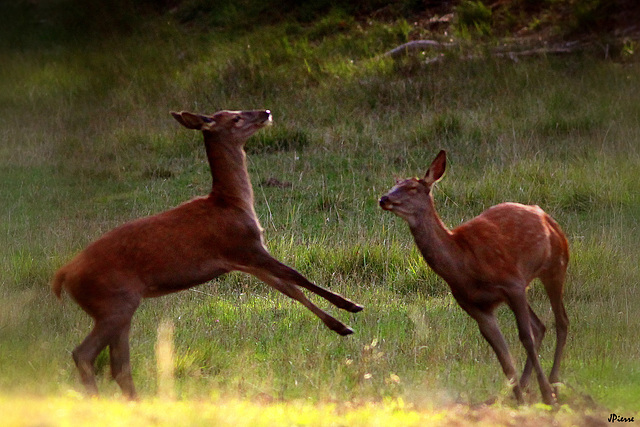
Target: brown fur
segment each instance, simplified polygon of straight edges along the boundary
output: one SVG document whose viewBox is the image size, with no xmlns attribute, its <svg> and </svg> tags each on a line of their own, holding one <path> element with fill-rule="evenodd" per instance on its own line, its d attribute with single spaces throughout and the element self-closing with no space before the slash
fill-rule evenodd
<svg viewBox="0 0 640 427">
<path fill-rule="evenodd" d="M 277 261 L 269 254 L 262 241 L 262 231 L 253 206 L 253 192 L 246 167 L 244 143 L 248 137 L 272 120 L 268 111 L 222 111 L 210 116 L 182 112 L 172 114 L 183 126 L 203 132 L 207 155 L 212 175 L 212 188 L 209 196 L 196 198 L 159 214 L 135 220 L 115 228 L 91 244 L 57 272 L 52 282 L 52 290 L 59 298 L 63 288 L 95 321 L 93 330 L 73 352 L 73 357 L 85 386 L 90 394 L 97 394 L 93 364 L 96 357 L 105 347 L 109 347 L 112 374 L 128 398 L 135 398 L 136 393 L 131 376 L 129 356 L 129 330 L 132 316 L 143 298 L 160 296 L 190 288 L 233 270 L 253 274 L 281 292 L 305 305 L 331 329 L 342 335 L 353 333 L 349 328 L 311 303 L 298 287 L 306 288 L 341 308 L 357 313 L 362 307 L 310 282 L 296 271 Z"/>
<path fill-rule="evenodd" d="M 532 369 L 535 368 L 544 403 L 555 403 L 556 397 L 549 383 L 557 383 L 561 357 L 568 330 L 568 320 L 562 300 L 564 280 L 569 259 L 569 250 L 567 240 L 557 223 L 538 206 L 527 206 L 515 203 L 504 203 L 490 208 L 476 217 L 452 230 L 447 229 L 435 210 L 431 188 L 444 174 L 446 163 L 446 153 L 441 151 L 428 170 L 424 179 L 411 178 L 401 182 L 380 199 L 380 207 L 395 213 L 407 221 L 416 243 L 429 266 L 448 283 L 456 301 L 478 324 L 482 334 L 495 351 L 506 375 L 513 384 L 515 396 L 519 402 L 523 402 L 522 389 L 527 386 Z M 546 328 L 528 304 L 526 297 L 526 289 L 535 277 L 541 280 L 550 299 L 556 322 L 557 341 L 553 367 L 548 379 L 541 370 L 537 353 Z M 494 310 L 501 303 L 507 303 L 516 317 L 520 338 L 527 352 L 528 357 L 519 384 L 508 348 L 496 321 Z"/>
</svg>

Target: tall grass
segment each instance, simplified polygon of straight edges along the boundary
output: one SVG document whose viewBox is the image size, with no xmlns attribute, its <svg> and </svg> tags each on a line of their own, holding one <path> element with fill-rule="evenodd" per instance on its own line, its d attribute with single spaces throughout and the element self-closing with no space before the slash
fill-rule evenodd
<svg viewBox="0 0 640 427">
<path fill-rule="evenodd" d="M 376 56 L 407 39 L 406 23 L 343 23 L 335 16 L 305 25 L 285 23 L 236 34 L 202 33 L 165 21 L 149 24 L 149 31 L 95 43 L 89 50 L 71 45 L 27 51 L 3 51 L 0 84 L 0 214 L 0 391 L 44 394 L 79 388 L 70 352 L 90 329 L 90 319 L 67 298 L 59 305 L 46 286 L 54 270 L 98 235 L 130 219 L 158 212 L 208 190 L 209 177 L 199 134 L 185 132 L 169 117 L 168 110 L 208 112 L 221 108 L 271 108 L 276 125 L 273 130 L 249 141 L 249 168 L 268 247 L 279 258 L 315 281 L 365 305 L 365 311 L 354 315 L 328 308 L 357 331 L 352 337 L 338 338 L 300 306 L 251 277 L 235 273 L 189 291 L 144 302 L 134 320 L 131 343 L 134 379 L 144 397 L 156 394 L 155 330 L 163 319 L 175 323 L 176 393 L 181 399 L 219 395 L 242 398 L 307 399 L 313 402 L 374 401 L 399 397 L 417 405 L 455 401 L 480 402 L 493 398 L 509 404 L 511 398 L 495 357 L 473 323 L 454 303 L 444 283 L 423 263 L 403 222 L 378 209 L 376 199 L 394 184 L 394 179 L 423 174 L 437 150 L 447 148 L 451 159 L 447 175 L 435 190 L 436 205 L 445 222 L 452 227 L 503 200 L 539 204 L 556 218 L 568 234 L 573 254 L 565 294 L 571 325 L 559 401 L 580 409 L 594 402 L 609 409 L 637 410 L 640 348 L 634 334 L 638 327 L 638 254 L 640 109 L 634 94 L 640 83 L 638 63 L 619 64 L 590 57 L 536 58 L 515 63 L 499 60 L 460 61 L 453 58 L 428 66 L 410 59 L 393 64 Z M 553 322 L 545 295 L 535 284 L 530 293 L 533 307 L 550 329 L 541 351 L 543 365 L 548 369 L 554 345 Z M 505 309 L 498 316 L 517 361 L 524 363 L 511 313 Z M 105 395 L 119 394 L 109 377 L 106 353 L 97 360 Z M 270 177 L 291 185 L 267 186 Z M 534 386 L 531 401 L 539 400 Z"/>
</svg>

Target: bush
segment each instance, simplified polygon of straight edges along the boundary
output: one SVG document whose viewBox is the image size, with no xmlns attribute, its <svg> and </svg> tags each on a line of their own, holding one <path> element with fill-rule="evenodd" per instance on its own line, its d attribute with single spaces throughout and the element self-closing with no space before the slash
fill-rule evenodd
<svg viewBox="0 0 640 427">
<path fill-rule="evenodd" d="M 468 37 L 474 34 L 485 36 L 491 35 L 492 31 L 492 11 L 480 1 L 465 0 L 460 5 L 455 8 L 456 19 L 455 26 L 461 36 Z"/>
</svg>

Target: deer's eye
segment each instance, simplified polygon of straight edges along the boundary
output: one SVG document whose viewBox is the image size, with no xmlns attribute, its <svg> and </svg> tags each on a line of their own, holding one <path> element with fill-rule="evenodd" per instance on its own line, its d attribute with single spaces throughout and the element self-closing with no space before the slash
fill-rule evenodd
<svg viewBox="0 0 640 427">
<path fill-rule="evenodd" d="M 240 116 L 236 116 L 231 120 L 235 123 L 238 123 L 241 119 L 241 117 Z"/>
</svg>

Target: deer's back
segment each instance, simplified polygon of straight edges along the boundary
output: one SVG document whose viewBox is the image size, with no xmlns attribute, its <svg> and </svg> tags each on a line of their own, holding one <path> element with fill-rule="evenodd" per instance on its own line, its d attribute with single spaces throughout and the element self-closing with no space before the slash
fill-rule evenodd
<svg viewBox="0 0 640 427">
<path fill-rule="evenodd" d="M 233 268 L 232 258 L 236 253 L 248 250 L 252 245 L 259 244 L 261 231 L 258 223 L 250 212 L 235 209 L 231 206 L 227 209 L 212 205 L 210 198 L 198 198 L 165 212 L 126 223 L 108 232 L 92 243 L 60 270 L 65 276 L 64 288 L 83 306 L 83 300 L 114 297 L 123 293 L 132 293 L 142 296 L 155 296 L 184 289 L 207 281 Z"/>
<path fill-rule="evenodd" d="M 465 255 L 467 267 L 478 279 L 495 281 L 514 277 L 523 279 L 529 282 L 556 261 L 550 255 L 561 253 L 557 250 L 558 242 L 567 241 L 557 225 L 540 207 L 513 203 L 502 203 L 488 209 L 476 217 L 452 230 L 454 238 Z M 551 221 L 556 227 L 552 226 Z"/>
</svg>

